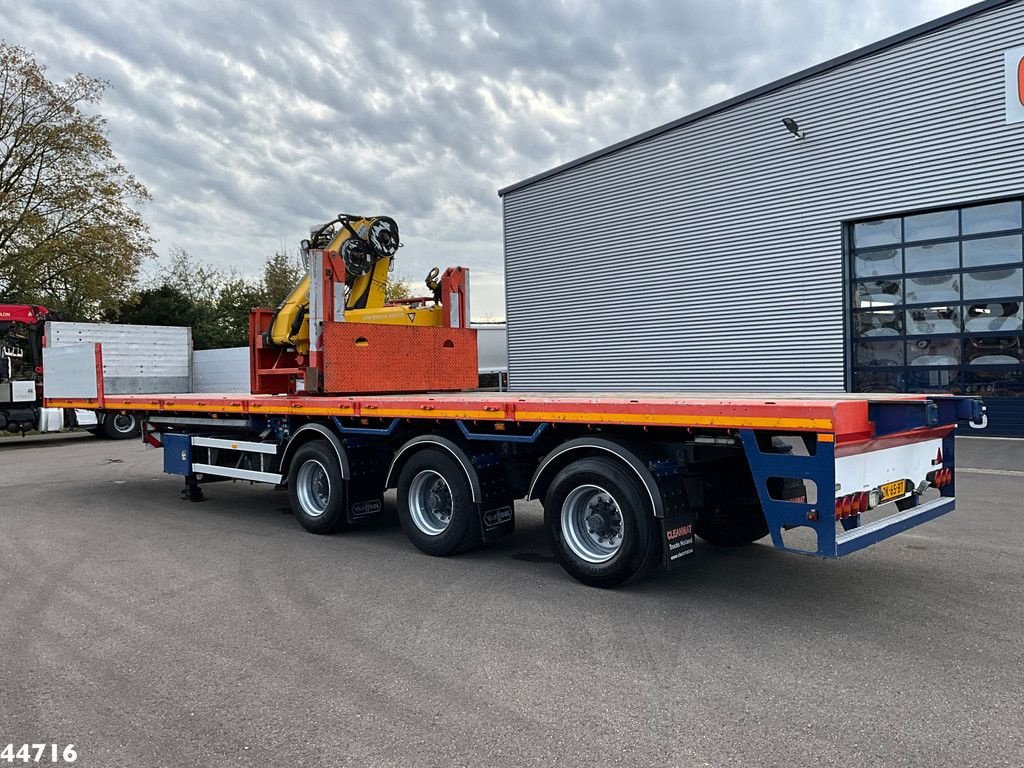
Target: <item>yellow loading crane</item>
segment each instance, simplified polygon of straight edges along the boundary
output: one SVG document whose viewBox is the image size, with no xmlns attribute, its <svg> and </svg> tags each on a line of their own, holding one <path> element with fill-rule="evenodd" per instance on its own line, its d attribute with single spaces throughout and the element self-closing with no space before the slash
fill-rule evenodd
<svg viewBox="0 0 1024 768">
<path fill-rule="evenodd" d="M 430 271 L 425 282 L 433 296 L 434 304 L 429 306 L 424 302 L 413 304 L 386 304 L 387 277 L 400 244 L 398 227 L 394 219 L 384 216 L 367 217 L 340 213 L 336 218 L 312 231 L 310 239 L 302 242 L 303 255 L 308 259 L 311 250 L 335 251 L 345 263 L 344 319 L 348 322 L 416 326 L 438 327 L 444 325 L 440 294 L 441 286 L 437 267 Z M 276 310 L 265 338 L 270 346 L 294 348 L 301 355 L 309 351 L 310 277 L 308 271 Z"/>
</svg>

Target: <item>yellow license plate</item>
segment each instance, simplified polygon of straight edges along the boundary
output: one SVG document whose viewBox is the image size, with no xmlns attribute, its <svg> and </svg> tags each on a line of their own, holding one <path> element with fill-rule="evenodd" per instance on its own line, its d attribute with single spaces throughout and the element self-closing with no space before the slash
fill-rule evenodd
<svg viewBox="0 0 1024 768">
<path fill-rule="evenodd" d="M 906 480 L 900 480 L 880 485 L 881 497 L 881 501 L 887 501 L 904 496 L 906 492 Z"/>
</svg>

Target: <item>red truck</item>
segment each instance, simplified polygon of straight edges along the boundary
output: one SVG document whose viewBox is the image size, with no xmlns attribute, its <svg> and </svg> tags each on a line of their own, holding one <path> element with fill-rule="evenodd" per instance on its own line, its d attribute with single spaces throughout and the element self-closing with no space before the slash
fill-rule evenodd
<svg viewBox="0 0 1024 768">
<path fill-rule="evenodd" d="M 139 422 L 133 414 L 47 407 L 42 402 L 45 374 L 42 357 L 44 348 L 86 342 L 101 342 L 106 350 L 105 373 L 106 391 L 119 393 L 166 392 L 189 392 L 192 350 L 190 328 L 96 323 L 62 322 L 55 312 L 39 305 L 17 304 L 0 304 L 0 433 L 53 432 L 69 427 L 81 427 L 101 436 L 117 439 L 137 438 L 140 433 Z"/>
</svg>

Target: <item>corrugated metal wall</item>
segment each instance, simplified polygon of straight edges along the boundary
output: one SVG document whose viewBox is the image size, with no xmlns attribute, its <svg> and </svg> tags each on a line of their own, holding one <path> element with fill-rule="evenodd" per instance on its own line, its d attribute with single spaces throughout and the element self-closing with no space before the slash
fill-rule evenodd
<svg viewBox="0 0 1024 768">
<path fill-rule="evenodd" d="M 630 389 L 665 390 L 841 390 L 844 386 L 843 221 L 1024 192 L 1024 124 L 1005 125 L 1003 51 L 1024 43 L 1024 2 L 988 11 L 621 150 L 504 195 L 504 215 L 510 384 L 515 390 Z M 797 120 L 807 137 L 796 142 L 780 122 L 784 116 Z"/>
</svg>

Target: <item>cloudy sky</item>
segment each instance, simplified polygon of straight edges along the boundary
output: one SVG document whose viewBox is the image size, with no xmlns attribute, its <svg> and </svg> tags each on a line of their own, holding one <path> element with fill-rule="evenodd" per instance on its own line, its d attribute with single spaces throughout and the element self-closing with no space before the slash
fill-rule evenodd
<svg viewBox="0 0 1024 768">
<path fill-rule="evenodd" d="M 0 37 L 34 50 L 56 79 L 80 71 L 112 83 L 101 108 L 116 152 L 154 195 L 144 212 L 163 256 L 176 245 L 207 261 L 255 275 L 266 255 L 283 247 L 293 250 L 310 227 L 340 212 L 389 214 L 398 219 L 404 242 L 395 271 L 418 284 L 431 265 L 461 264 L 471 268 L 474 318 L 504 318 L 499 188 L 756 86 L 970 4 L 961 0 L 612 0 L 432 2 L 292 0 L 106 2 L 102 0 L 0 0 Z"/>
</svg>

